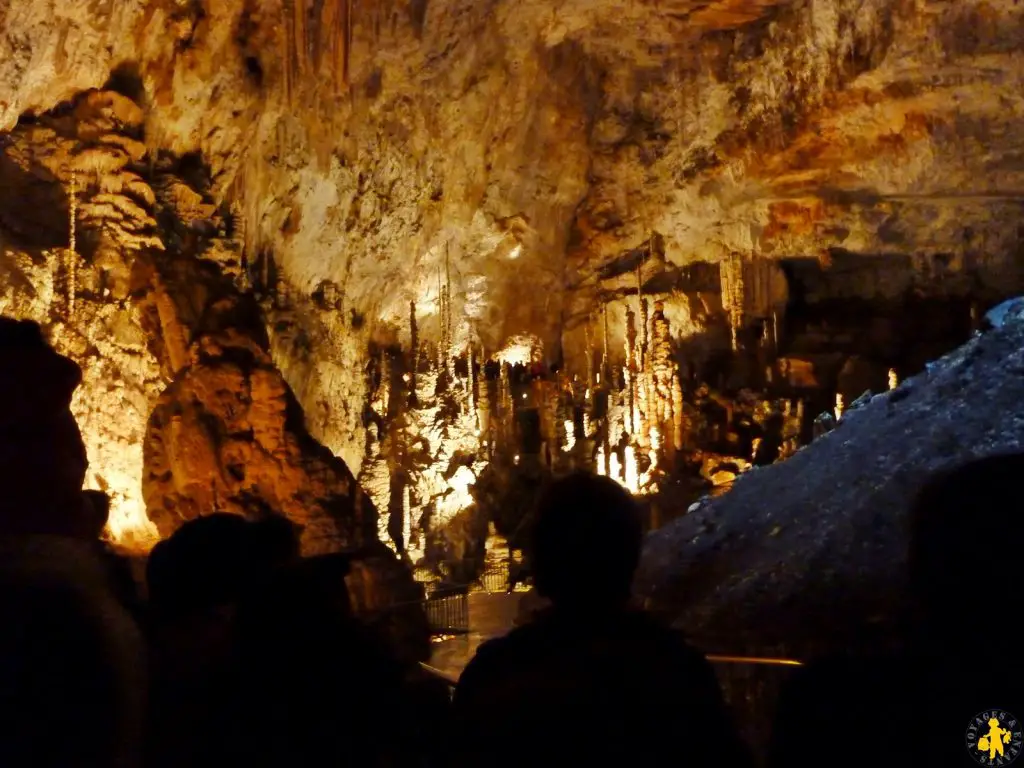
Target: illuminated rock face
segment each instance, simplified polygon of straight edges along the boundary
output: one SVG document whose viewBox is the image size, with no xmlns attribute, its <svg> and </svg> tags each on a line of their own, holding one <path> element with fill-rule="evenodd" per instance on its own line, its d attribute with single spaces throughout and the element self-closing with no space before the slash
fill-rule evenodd
<svg viewBox="0 0 1024 768">
<path fill-rule="evenodd" d="M 143 491 L 150 516 L 165 537 L 184 522 L 215 510 L 232 512 L 252 518 L 272 513 L 284 515 L 302 527 L 301 542 L 304 553 L 319 554 L 364 545 L 375 540 L 375 516 L 372 505 L 365 504 L 345 464 L 309 437 L 296 400 L 271 360 L 259 310 L 251 298 L 240 296 L 232 282 L 197 259 L 175 255 L 137 260 L 133 292 L 154 338 L 188 339 L 188 346 L 177 350 L 172 342 L 164 346 L 165 361 L 174 371 L 171 384 L 161 394 L 150 418 L 146 437 Z M 189 315 L 198 307 L 202 308 L 198 324 Z"/>
<path fill-rule="evenodd" d="M 910 507 L 921 486 L 934 474 L 985 456 L 1019 451 L 1024 434 L 1020 403 L 1024 395 L 1024 314 L 1020 307 L 1007 313 L 1006 323 L 981 335 L 861 407 L 848 409 L 836 428 L 784 462 L 741 477 L 727 495 L 703 500 L 692 513 L 648 537 L 636 583 L 641 594 L 694 632 L 704 647 L 744 648 L 761 652 L 775 645 L 797 658 L 863 650 L 896 637 L 908 606 L 907 562 Z"/>
<path fill-rule="evenodd" d="M 940 4 L 918 0 L 727 0 L 717 3 L 591 0 L 499 0 L 486 6 L 461 0 L 214 2 L 16 2 L 0 16 L 0 132 L 5 175 L 16 167 L 20 182 L 0 190 L 5 308 L 67 330 L 56 340 L 87 369 L 81 409 L 99 484 L 128 498 L 141 471 L 140 435 L 157 396 L 191 356 L 191 335 L 145 338 L 129 296 L 133 254 L 145 249 L 200 250 L 226 274 L 278 298 L 264 305 L 270 359 L 296 394 L 311 434 L 355 470 L 367 462 L 364 410 L 372 391 L 365 374 L 370 345 L 409 344 L 409 304 L 416 302 L 421 343 L 467 343 L 492 355 L 510 338 L 534 338 L 582 374 L 589 316 L 592 339 L 615 338 L 604 375 L 621 363 L 626 313 L 639 280 L 651 302 L 660 299 L 675 343 L 741 330 L 737 325 L 778 319 L 795 286 L 806 301 L 898 300 L 908 293 L 973 295 L 983 303 L 1024 288 L 1020 254 L 1021 177 L 1019 29 L 1024 11 L 1010 0 Z M 660 440 L 674 448 L 681 416 L 662 358 L 655 383 L 635 397 L 658 396 Z M 75 169 L 80 174 L 80 261 L 73 293 L 66 290 L 67 198 Z M 210 181 L 207 190 L 158 167 L 161 154 L 192 159 Z M 439 277 L 449 262 L 451 329 L 443 330 Z M 812 379 L 818 371 L 796 357 L 779 376 Z M 609 334 L 601 334 L 600 304 L 606 304 Z M 620 414 L 628 427 L 634 419 L 634 402 Z"/>
<path fill-rule="evenodd" d="M 116 93 L 92 92 L 76 100 L 74 106 L 35 123 L 17 127 L 0 151 L 0 209 L 0 246 L 0 313 L 37 321 L 46 328 L 56 350 L 75 359 L 83 369 L 83 381 L 71 406 L 82 430 L 90 463 L 86 487 L 105 490 L 111 498 L 110 535 L 129 549 L 146 549 L 156 541 L 158 531 L 146 517 L 140 489 L 143 466 L 142 440 L 152 406 L 166 381 L 152 353 L 138 311 L 127 298 L 131 264 L 139 249 L 161 247 L 151 212 L 153 193 L 134 168 L 146 150 L 139 140 L 143 113 L 132 101 Z M 77 250 L 68 248 L 73 235 Z"/>
<path fill-rule="evenodd" d="M 141 136 L 142 110 L 122 93 L 88 92 L 70 106 L 16 130 L 2 150 L 5 239 L 0 261 L 4 270 L 0 307 L 5 314 L 36 319 L 47 328 L 56 347 L 83 365 L 84 381 L 73 406 L 84 433 L 91 465 L 88 482 L 112 495 L 111 537 L 126 548 L 144 550 L 187 520 L 217 510 L 253 516 L 281 513 L 303 526 L 302 549 L 314 553 L 372 544 L 375 516 L 342 461 L 309 438 L 297 402 L 271 359 L 263 315 L 251 296 L 241 294 L 240 244 L 230 231 L 230 214 L 202 192 L 203 170 L 171 157 L 147 159 Z M 73 189 L 74 205 L 60 194 Z"/>
</svg>

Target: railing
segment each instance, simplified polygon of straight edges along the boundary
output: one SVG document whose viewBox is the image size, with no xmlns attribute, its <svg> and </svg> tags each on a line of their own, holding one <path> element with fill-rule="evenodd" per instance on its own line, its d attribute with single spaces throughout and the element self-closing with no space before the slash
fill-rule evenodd
<svg viewBox="0 0 1024 768">
<path fill-rule="evenodd" d="M 800 661 L 784 658 L 735 656 L 710 654 L 705 657 L 713 666 L 725 699 L 731 709 L 741 735 L 758 758 L 766 754 L 771 735 L 772 719 L 782 687 L 789 673 L 803 665 Z M 453 694 L 459 679 L 429 665 L 421 664 L 422 670 L 448 685 L 449 695 Z"/>
<path fill-rule="evenodd" d="M 423 606 L 432 635 L 440 635 L 465 634 L 469 632 L 469 618 L 468 589 L 464 587 L 453 587 L 436 592 L 423 601 Z"/>
<path fill-rule="evenodd" d="M 507 591 L 510 577 L 508 568 L 495 568 L 484 571 L 477 580 L 485 592 L 492 593 L 502 593 Z"/>
<path fill-rule="evenodd" d="M 712 663 L 724 697 L 731 710 L 741 736 L 759 758 L 767 753 L 770 741 L 774 715 L 782 688 L 790 674 L 803 664 L 796 660 L 784 658 L 708 655 L 707 660 Z"/>
</svg>

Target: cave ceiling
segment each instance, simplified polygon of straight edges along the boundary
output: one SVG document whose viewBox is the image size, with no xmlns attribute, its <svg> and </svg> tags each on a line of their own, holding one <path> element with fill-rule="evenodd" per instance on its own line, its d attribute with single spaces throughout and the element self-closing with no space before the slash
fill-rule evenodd
<svg viewBox="0 0 1024 768">
<path fill-rule="evenodd" d="M 922 0 L 722 0 L 718 2 L 450 0 L 319 2 L 17 2 L 0 17 L 0 129 L 9 130 L 22 115 L 46 110 L 85 89 L 103 86 L 114 72 L 145 104 L 147 145 L 180 154 L 195 152 L 210 166 L 214 196 L 236 203 L 245 216 L 248 249 L 270 251 L 296 290 L 311 292 L 323 279 L 336 282 L 347 304 L 366 317 L 402 325 L 412 299 L 429 313 L 446 252 L 451 255 L 457 312 L 491 349 L 512 333 L 529 330 L 552 342 L 584 305 L 564 288 L 600 288 L 599 270 L 659 234 L 664 245 L 662 269 L 737 252 L 757 256 L 826 258 L 831 249 L 923 259 L 942 251 L 956 261 L 992 258 L 1016 244 L 1024 141 L 1014 126 L 1023 110 L 1019 34 L 1024 11 L 1012 2 L 926 2 Z"/>
</svg>

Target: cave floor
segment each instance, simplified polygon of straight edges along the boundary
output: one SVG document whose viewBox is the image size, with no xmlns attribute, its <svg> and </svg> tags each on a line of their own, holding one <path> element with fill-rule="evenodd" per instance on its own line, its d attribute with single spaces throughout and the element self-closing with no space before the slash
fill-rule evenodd
<svg viewBox="0 0 1024 768">
<path fill-rule="evenodd" d="M 519 603 L 525 593 L 516 593 L 512 594 L 479 592 L 469 594 L 469 634 L 439 642 L 434 645 L 431 661 L 432 666 L 451 678 L 457 679 L 480 645 L 487 640 L 504 635 L 512 628 L 519 611 Z"/>
</svg>

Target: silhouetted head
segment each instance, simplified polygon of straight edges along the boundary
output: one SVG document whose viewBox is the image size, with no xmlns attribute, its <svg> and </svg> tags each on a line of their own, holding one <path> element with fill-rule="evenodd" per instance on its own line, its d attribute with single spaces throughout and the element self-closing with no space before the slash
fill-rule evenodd
<svg viewBox="0 0 1024 768">
<path fill-rule="evenodd" d="M 249 522 L 240 516 L 224 513 L 217 513 L 187 522 L 169 538 L 154 547 L 147 564 L 147 580 L 151 604 L 156 612 L 165 616 L 201 614 L 220 607 L 237 603 L 246 593 L 266 580 L 275 568 L 289 561 L 298 550 L 294 529 L 286 521 L 271 519 L 261 522 Z"/>
<path fill-rule="evenodd" d="M 529 554 L 537 591 L 558 607 L 579 607 L 596 609 L 624 605 L 629 599 L 632 580 L 638 563 L 642 540 L 642 529 L 635 501 L 624 488 L 609 478 L 578 472 L 553 482 L 542 495 L 536 514 Z"/>
<path fill-rule="evenodd" d="M 949 632 L 990 637 L 1004 632 L 993 617 L 1011 615 L 1020 609 L 1024 578 L 1024 502 L 1020 501 L 1021 483 L 1024 478 L 1024 454 L 1007 454 L 977 460 L 938 475 L 928 482 L 919 495 L 912 510 L 911 546 L 909 555 L 911 582 L 919 600 L 932 622 Z"/>
<path fill-rule="evenodd" d="M 54 352 L 45 340 L 38 324 L 0 317 L 0 529 L 7 533 L 40 533 L 83 536 L 93 527 L 82 523 L 89 510 L 81 495 L 88 463 L 81 434 L 70 409 L 72 395 L 81 382 L 81 371 L 74 362 Z"/>
</svg>

